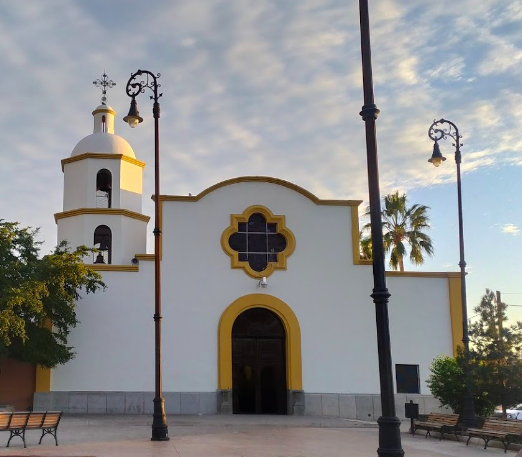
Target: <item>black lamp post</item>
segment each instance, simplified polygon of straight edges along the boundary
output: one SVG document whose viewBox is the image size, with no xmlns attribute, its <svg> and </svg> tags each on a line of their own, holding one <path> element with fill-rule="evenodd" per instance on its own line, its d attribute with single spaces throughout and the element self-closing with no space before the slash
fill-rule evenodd
<svg viewBox="0 0 522 457">
<path fill-rule="evenodd" d="M 400 457 L 404 455 L 401 445 L 400 428 L 401 421 L 396 417 L 395 406 L 388 311 L 388 300 L 390 295 L 386 286 L 381 211 L 376 132 L 375 122 L 379 113 L 374 101 L 372 74 L 368 0 L 359 0 L 364 104 L 360 113 L 365 123 L 370 210 L 374 287 L 371 296 L 375 303 L 381 396 L 382 416 L 378 418 L 379 430 L 379 442 L 378 455 L 382 457 Z"/>
<path fill-rule="evenodd" d="M 155 327 L 155 392 L 151 441 L 169 441 L 168 428 L 164 406 L 164 399 L 162 395 L 162 374 L 161 351 L 161 296 L 160 253 L 160 242 L 161 232 L 159 226 L 159 185 L 160 181 L 159 170 L 159 125 L 160 109 L 159 98 L 163 95 L 158 93 L 158 89 L 161 85 L 156 81 L 160 74 L 155 75 L 151 72 L 146 70 L 139 70 L 131 76 L 126 87 L 127 95 L 132 98 L 129 113 L 123 120 L 133 128 L 143 121 L 138 112 L 136 97 L 139 93 L 144 93 L 146 87 L 154 93 L 150 98 L 154 101 L 153 108 L 153 115 L 155 122 L 155 189 L 154 193 L 155 211 L 154 245 L 155 279 L 155 311 L 154 315 Z"/>
<path fill-rule="evenodd" d="M 460 417 L 460 424 L 466 427 L 477 427 L 477 419 L 473 399 L 470 389 L 469 346 L 466 288 L 465 280 L 466 276 L 464 252 L 463 220 L 462 201 L 460 163 L 461 165 L 461 155 L 460 148 L 462 145 L 460 141 L 461 136 L 457 127 L 452 121 L 441 119 L 431 125 L 428 132 L 429 137 L 434 141 L 434 145 L 432 157 L 428 161 L 437 167 L 445 160 L 440 151 L 438 141 L 449 137 L 454 141 L 453 146 L 455 146 L 455 159 L 457 171 L 458 208 L 459 230 L 459 239 L 460 259 L 459 263 L 461 279 L 461 294 L 463 335 L 462 341 L 464 346 L 464 357 L 465 385 L 462 411 Z M 444 124 L 448 124 L 448 128 L 440 127 Z"/>
</svg>

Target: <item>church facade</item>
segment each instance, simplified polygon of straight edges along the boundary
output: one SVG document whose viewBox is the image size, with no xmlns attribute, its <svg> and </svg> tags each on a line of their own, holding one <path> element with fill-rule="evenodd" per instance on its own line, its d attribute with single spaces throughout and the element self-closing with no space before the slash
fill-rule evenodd
<svg viewBox="0 0 522 457">
<path fill-rule="evenodd" d="M 218 183 L 194 196 L 160 196 L 163 395 L 167 414 L 205 414 L 226 413 L 309 414 L 375 420 L 380 416 L 379 380 L 374 305 L 370 296 L 373 285 L 371 262 L 360 259 L 358 210 L 361 200 L 323 200 L 292 183 L 276 178 L 249 176 Z M 66 240 L 73 246 L 83 244 L 99 248 L 99 254 L 84 260 L 102 273 L 107 289 L 85 297 L 76 305 L 80 325 L 71 331 L 69 343 L 75 348 L 76 358 L 52 370 L 37 368 L 34 409 L 58 409 L 69 413 L 152 414 L 154 390 L 154 254 L 145 253 L 149 217 L 142 213 L 142 181 L 144 165 L 124 139 L 114 133 L 115 111 L 103 104 L 94 110 L 94 132 L 79 142 L 70 156 L 61 161 L 64 175 L 63 210 L 55 215 L 59 241 Z M 441 354 L 453 354 L 462 334 L 459 273 L 388 272 L 390 326 L 397 409 L 402 417 L 406 400 L 419 402 L 422 413 L 440 408 L 426 384 L 432 359 Z"/>
</svg>

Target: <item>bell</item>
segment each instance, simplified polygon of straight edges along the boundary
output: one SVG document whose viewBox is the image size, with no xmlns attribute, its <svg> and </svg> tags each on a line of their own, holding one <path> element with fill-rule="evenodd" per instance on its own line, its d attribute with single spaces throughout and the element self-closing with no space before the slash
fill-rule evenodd
<svg viewBox="0 0 522 457">
<path fill-rule="evenodd" d="M 105 264 L 105 261 L 101 252 L 99 252 L 94 263 L 95 264 Z"/>
</svg>

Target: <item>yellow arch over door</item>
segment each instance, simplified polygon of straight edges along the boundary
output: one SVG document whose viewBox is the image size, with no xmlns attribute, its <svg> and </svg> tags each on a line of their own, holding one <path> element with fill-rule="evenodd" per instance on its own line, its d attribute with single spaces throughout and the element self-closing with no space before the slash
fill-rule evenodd
<svg viewBox="0 0 522 457">
<path fill-rule="evenodd" d="M 284 326 L 286 334 L 286 356 L 287 390 L 302 390 L 301 337 L 299 323 L 292 309 L 285 303 L 276 297 L 265 294 L 251 294 L 239 298 L 229 305 L 220 318 L 218 332 L 218 388 L 222 390 L 232 390 L 232 327 L 235 320 L 245 310 L 258 307 L 267 309 L 275 313 L 281 320 Z"/>
</svg>

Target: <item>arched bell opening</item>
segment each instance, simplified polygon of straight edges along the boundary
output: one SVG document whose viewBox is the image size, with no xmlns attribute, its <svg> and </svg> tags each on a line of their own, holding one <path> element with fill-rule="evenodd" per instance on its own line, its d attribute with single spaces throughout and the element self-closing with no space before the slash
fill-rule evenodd
<svg viewBox="0 0 522 457">
<path fill-rule="evenodd" d="M 97 173 L 96 184 L 96 207 L 101 208 L 111 208 L 112 198 L 112 175 L 110 171 L 106 169 L 102 169 Z"/>
<path fill-rule="evenodd" d="M 232 329 L 232 396 L 233 414 L 287 414 L 286 337 L 286 332 L 283 324 L 275 313 L 265 308 L 258 307 L 246 310 L 239 315 L 234 322 Z"/>
<path fill-rule="evenodd" d="M 112 233 L 109 227 L 105 225 L 100 225 L 95 229 L 94 236 L 94 247 L 100 251 L 93 254 L 93 264 L 112 264 Z"/>
</svg>

